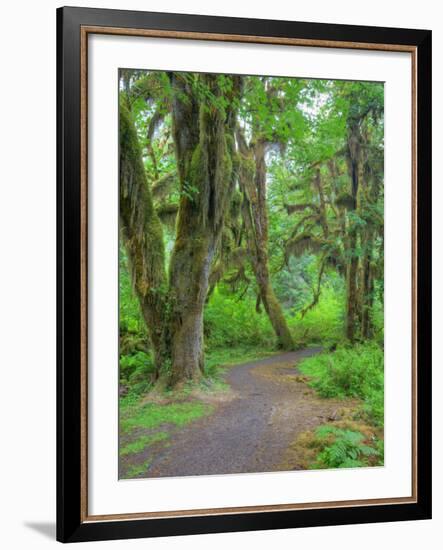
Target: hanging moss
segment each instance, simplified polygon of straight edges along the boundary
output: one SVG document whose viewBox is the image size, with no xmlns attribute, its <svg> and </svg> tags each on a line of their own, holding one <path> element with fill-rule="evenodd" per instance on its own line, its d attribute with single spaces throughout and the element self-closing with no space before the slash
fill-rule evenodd
<svg viewBox="0 0 443 550">
<path fill-rule="evenodd" d="M 162 226 L 154 207 L 150 188 L 147 181 L 142 158 L 141 150 L 131 115 L 125 105 L 121 103 L 119 119 L 120 159 L 120 217 L 123 240 L 127 253 L 132 282 L 135 292 L 138 297 L 143 315 L 150 333 L 151 340 L 156 357 L 160 356 L 162 345 L 162 328 L 163 324 L 166 280 L 164 242 Z"/>
<path fill-rule="evenodd" d="M 218 79 L 213 75 L 198 75 L 197 80 L 199 92 L 209 92 L 198 96 L 199 101 L 193 101 L 194 90 L 181 88 L 182 92 L 189 95 L 189 100 L 185 106 L 182 100 L 174 102 L 173 116 L 174 124 L 174 137 L 180 181 L 181 195 L 176 230 L 176 237 L 170 263 L 170 284 L 175 296 L 171 318 L 171 329 L 173 345 L 173 362 L 171 376 L 172 383 L 199 376 L 203 367 L 203 333 L 202 314 L 207 295 L 211 270 L 219 245 L 225 218 L 229 213 L 228 205 L 233 183 L 233 164 L 231 156 L 234 148 L 233 131 L 226 122 L 231 120 L 232 104 L 224 105 L 218 101 L 220 94 Z M 198 143 L 187 138 L 196 135 L 195 126 L 196 119 L 192 117 L 188 105 L 199 104 L 198 127 Z M 213 280 L 222 274 L 213 269 Z"/>
<path fill-rule="evenodd" d="M 155 199 L 165 199 L 169 195 L 176 184 L 177 176 L 175 170 L 164 175 L 154 182 L 152 186 L 152 194 Z"/>
<path fill-rule="evenodd" d="M 162 223 L 166 225 L 172 229 L 175 227 L 176 219 L 179 206 L 175 203 L 162 203 L 157 206 L 156 209 L 157 214 Z"/>
<path fill-rule="evenodd" d="M 248 179 L 253 179 L 255 175 L 255 161 L 253 157 L 252 156 L 250 157 L 246 157 L 243 159 L 243 163 L 242 167 L 245 171 L 245 177 L 250 178 Z"/>
</svg>

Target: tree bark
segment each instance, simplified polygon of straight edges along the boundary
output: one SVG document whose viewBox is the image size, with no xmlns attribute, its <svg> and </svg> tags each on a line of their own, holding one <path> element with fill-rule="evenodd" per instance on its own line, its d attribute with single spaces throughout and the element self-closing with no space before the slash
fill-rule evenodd
<svg viewBox="0 0 443 550">
<path fill-rule="evenodd" d="M 329 238 L 329 227 L 327 219 L 326 204 L 323 186 L 321 176 L 320 168 L 317 167 L 316 170 L 314 180 L 314 184 L 319 196 L 319 209 L 320 223 L 322 227 L 323 233 L 326 240 Z"/>
<path fill-rule="evenodd" d="M 361 291 L 361 334 L 363 339 L 369 339 L 372 335 L 372 323 L 371 314 L 373 306 L 373 296 L 374 290 L 373 277 L 371 265 L 373 253 L 373 231 L 369 230 L 366 235 L 364 245 L 365 251 L 363 255 L 362 262 Z"/>
<path fill-rule="evenodd" d="M 258 288 L 261 301 L 269 318 L 277 338 L 278 346 L 283 349 L 293 349 L 294 343 L 280 304 L 272 287 L 269 270 L 268 255 L 268 223 L 266 197 L 266 164 L 265 160 L 266 144 L 265 140 L 257 139 L 252 146 L 247 146 L 242 134 L 238 132 L 237 134 L 242 161 L 239 173 L 239 181 L 244 198 L 242 207 L 244 220 L 248 241 L 248 245 L 252 258 L 252 265 Z"/>
<path fill-rule="evenodd" d="M 357 242 L 357 234 L 355 228 L 350 232 L 347 250 L 350 257 L 347 262 L 346 273 L 346 337 L 352 343 L 355 339 L 355 334 L 358 328 L 357 326 L 358 316 L 358 292 L 357 287 L 358 259 L 355 253 Z"/>
<path fill-rule="evenodd" d="M 216 104 L 221 94 L 218 83 L 218 77 L 214 75 L 200 75 L 200 84 L 206 87 L 209 99 L 197 99 L 191 83 L 177 72 L 170 75 L 174 96 L 172 108 L 173 132 L 181 192 L 176 231 L 176 238 L 170 262 L 170 329 L 172 352 L 171 386 L 186 380 L 195 380 L 201 376 L 204 366 L 203 310 L 207 294 L 210 270 L 219 240 L 229 196 L 233 186 L 232 164 L 235 109 L 234 99 L 238 94 L 241 84 L 241 77 L 233 77 L 230 101 L 226 108 Z"/>
<path fill-rule="evenodd" d="M 120 220 L 121 232 L 128 257 L 130 272 L 134 289 L 139 301 L 144 319 L 149 332 L 157 375 L 168 352 L 165 348 L 164 333 L 165 292 L 167 288 L 162 226 L 155 210 L 143 163 L 141 150 L 132 118 L 126 106 L 121 103 L 119 116 L 120 164 Z"/>
<path fill-rule="evenodd" d="M 347 228 L 349 236 L 347 250 L 346 285 L 346 337 L 350 342 L 354 342 L 356 332 L 358 331 L 359 307 L 357 280 L 358 274 L 358 258 L 356 253 L 358 238 L 358 232 L 355 223 L 351 222 L 351 226 Z M 347 157 L 348 169 L 351 181 L 351 186 L 352 206 L 349 211 L 356 212 L 358 204 L 360 157 L 361 152 L 360 141 L 359 120 L 352 119 L 348 127 L 347 150 Z"/>
<path fill-rule="evenodd" d="M 374 266 L 373 268 L 376 230 L 375 220 L 373 215 L 363 231 L 362 240 L 362 245 L 363 251 L 361 271 L 361 334 L 363 339 L 368 339 L 372 337 L 373 333 L 373 326 L 372 315 L 374 300 Z M 366 203 L 372 206 L 376 205 L 379 197 L 383 171 L 383 157 L 379 158 L 373 155 L 369 155 L 368 149 L 369 141 L 366 136 L 366 152 L 364 160 L 363 181 L 366 191 Z"/>
</svg>

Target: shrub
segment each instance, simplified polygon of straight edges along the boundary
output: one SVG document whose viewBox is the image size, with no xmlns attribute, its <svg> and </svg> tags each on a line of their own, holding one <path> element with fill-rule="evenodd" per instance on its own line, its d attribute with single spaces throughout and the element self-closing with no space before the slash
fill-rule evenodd
<svg viewBox="0 0 443 550">
<path fill-rule="evenodd" d="M 147 392 L 151 388 L 154 371 L 154 366 L 150 355 L 142 351 L 129 355 L 122 355 L 120 358 L 120 384 L 129 386 L 130 392 L 136 395 L 140 395 Z"/>
<path fill-rule="evenodd" d="M 301 372 L 311 378 L 309 385 L 315 389 L 322 397 L 357 397 L 364 401 L 362 412 L 368 419 L 378 426 L 383 424 L 384 404 L 384 358 L 383 351 L 376 343 L 363 343 L 352 348 L 340 347 L 334 352 L 323 353 L 306 359 L 300 363 L 299 368 Z"/>
</svg>

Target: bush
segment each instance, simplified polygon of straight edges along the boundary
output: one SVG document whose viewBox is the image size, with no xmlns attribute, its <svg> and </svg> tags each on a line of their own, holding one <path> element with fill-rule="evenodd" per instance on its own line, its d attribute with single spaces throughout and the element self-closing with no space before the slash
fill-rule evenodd
<svg viewBox="0 0 443 550">
<path fill-rule="evenodd" d="M 383 425 L 384 407 L 384 357 L 383 350 L 376 344 L 371 342 L 357 345 L 352 348 L 342 347 L 331 353 L 323 353 L 306 359 L 300 363 L 299 368 L 301 372 L 311 378 L 309 385 L 315 389 L 322 397 L 357 397 L 364 401 L 362 412 L 370 421 L 377 425 Z"/>
<path fill-rule="evenodd" d="M 130 392 L 136 395 L 140 395 L 147 392 L 151 388 L 154 371 L 154 366 L 150 355 L 144 352 L 138 352 L 131 355 L 122 355 L 120 358 L 120 384 L 130 388 Z"/>
</svg>

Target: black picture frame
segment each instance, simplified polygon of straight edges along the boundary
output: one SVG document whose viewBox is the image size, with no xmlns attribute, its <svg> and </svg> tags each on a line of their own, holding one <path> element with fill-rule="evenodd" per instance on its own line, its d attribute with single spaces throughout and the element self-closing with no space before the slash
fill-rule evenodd
<svg viewBox="0 0 443 550">
<path fill-rule="evenodd" d="M 426 519 L 431 518 L 431 31 L 406 29 L 220 17 L 67 7 L 57 9 L 57 313 L 57 541 L 68 542 L 255 530 Z M 84 395 L 81 369 L 83 332 L 81 315 L 82 283 L 81 218 L 82 214 L 81 165 L 82 146 L 81 95 L 81 28 L 90 26 L 126 29 L 149 29 L 153 30 L 324 41 L 326 48 L 336 42 L 411 46 L 416 50 L 416 254 L 416 400 L 416 474 L 417 492 L 415 502 L 345 506 L 241 513 L 237 512 L 143 519 L 85 520 L 82 510 L 82 457 L 85 453 L 81 426 Z"/>
</svg>

